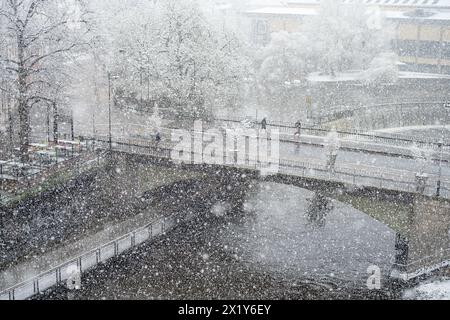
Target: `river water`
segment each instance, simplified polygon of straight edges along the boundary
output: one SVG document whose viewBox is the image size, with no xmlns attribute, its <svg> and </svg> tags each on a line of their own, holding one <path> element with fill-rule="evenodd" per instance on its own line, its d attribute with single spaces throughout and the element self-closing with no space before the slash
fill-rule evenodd
<svg viewBox="0 0 450 320">
<path fill-rule="evenodd" d="M 196 218 L 180 226 L 155 242 L 143 246 L 93 270 L 84 276 L 82 290 L 69 294 L 72 299 L 349 299 L 386 299 L 403 297 L 403 290 L 390 285 L 387 281 L 395 254 L 395 232 L 363 213 L 345 204 L 329 199 L 314 212 L 310 203 L 320 203 L 312 192 L 295 187 L 265 182 L 256 185 L 248 194 L 243 210 L 230 212 L 231 205 L 225 201 L 218 202 L 212 207 L 199 211 Z M 370 290 L 367 285 L 369 267 L 381 269 L 381 290 Z M 67 299 L 68 292 L 63 288 L 58 288 L 40 297 L 46 299 Z M 414 292 L 409 291 L 409 298 L 414 297 Z"/>
</svg>

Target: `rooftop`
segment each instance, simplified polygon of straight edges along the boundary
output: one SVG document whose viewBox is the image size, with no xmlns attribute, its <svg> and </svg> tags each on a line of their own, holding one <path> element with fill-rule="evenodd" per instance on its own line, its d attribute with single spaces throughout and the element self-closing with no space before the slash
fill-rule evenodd
<svg viewBox="0 0 450 320">
<path fill-rule="evenodd" d="M 432 21 L 450 21 L 450 10 L 430 10 L 432 9 L 426 11 L 427 14 L 423 15 L 411 15 L 411 11 L 397 11 L 393 10 L 387 11 L 382 11 L 387 19 L 420 19 Z M 264 8 L 247 11 L 246 14 L 251 15 L 270 15 L 297 16 L 312 16 L 317 14 L 317 9 L 312 8 L 290 7 L 266 7 Z"/>
<path fill-rule="evenodd" d="M 340 0 L 344 3 L 364 3 L 370 5 L 382 6 L 401 7 L 407 7 L 430 8 L 450 8 L 450 0 Z M 285 2 L 289 5 L 310 5 L 319 4 L 322 0 L 288 0 Z"/>
</svg>

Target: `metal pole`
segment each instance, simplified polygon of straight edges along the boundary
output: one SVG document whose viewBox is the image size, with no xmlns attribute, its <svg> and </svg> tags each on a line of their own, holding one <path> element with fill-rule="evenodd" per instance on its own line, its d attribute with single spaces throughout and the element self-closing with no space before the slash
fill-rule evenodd
<svg viewBox="0 0 450 320">
<path fill-rule="evenodd" d="M 440 151 L 439 172 L 436 196 L 439 197 L 441 196 L 441 188 L 442 172 L 443 152 L 443 146 L 445 137 L 446 123 L 446 119 L 443 121 L 442 134 L 442 139 L 438 145 L 440 150 Z M 448 109 L 450 108 L 450 104 L 447 103 L 443 105 L 445 113 L 444 117 L 446 118 L 448 116 Z"/>
<path fill-rule="evenodd" d="M 149 104 L 150 101 L 150 72 L 148 69 L 147 80 L 147 98 Z"/>
<path fill-rule="evenodd" d="M 109 105 L 109 147 L 110 153 L 112 150 L 112 131 L 111 112 L 111 75 L 109 71 L 108 73 L 108 87 Z"/>
<path fill-rule="evenodd" d="M 71 140 L 73 141 L 75 140 L 74 129 L 74 115 L 73 110 L 72 108 L 71 120 L 70 118 L 71 134 Z"/>
<path fill-rule="evenodd" d="M 53 101 L 52 106 L 53 104 L 53 118 L 54 116 L 53 123 L 53 138 L 55 145 L 58 145 L 59 137 L 59 120 L 60 120 L 58 107 L 56 101 Z"/>
<path fill-rule="evenodd" d="M 439 143 L 440 154 L 439 169 L 439 173 L 438 177 L 437 188 L 436 197 L 438 197 L 438 199 L 441 195 L 441 186 L 442 170 L 443 152 L 443 142 Z"/>
<path fill-rule="evenodd" d="M 143 98 L 143 68 L 140 68 L 140 98 L 141 106 L 142 108 Z"/>
<path fill-rule="evenodd" d="M 10 153 L 12 154 L 14 147 L 13 145 L 14 143 L 13 120 L 11 106 L 11 98 L 8 93 L 7 100 L 8 118 L 8 122 L 9 126 L 8 130 L 9 134 Z"/>
</svg>

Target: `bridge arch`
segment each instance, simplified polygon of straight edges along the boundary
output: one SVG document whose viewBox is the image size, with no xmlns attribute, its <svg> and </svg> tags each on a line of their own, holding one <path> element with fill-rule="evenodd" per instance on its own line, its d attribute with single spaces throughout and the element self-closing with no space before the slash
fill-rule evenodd
<svg viewBox="0 0 450 320">
<path fill-rule="evenodd" d="M 427 196 L 417 193 L 411 193 L 364 187 L 365 188 L 357 188 L 340 183 L 308 179 L 283 175 L 277 175 L 263 178 L 267 181 L 290 185 L 313 191 L 321 195 L 349 205 L 391 228 L 397 234 L 395 247 L 396 255 L 392 270 L 392 277 L 407 281 L 428 273 L 450 265 L 450 200 Z"/>
<path fill-rule="evenodd" d="M 215 177 L 220 176 L 225 185 L 238 187 L 243 184 L 256 179 L 293 185 L 314 191 L 318 190 L 330 197 L 345 203 L 350 204 L 357 209 L 379 220 L 398 233 L 397 244 L 399 254 L 394 264 L 398 278 L 409 279 L 432 270 L 438 269 L 443 264 L 450 263 L 449 240 L 449 231 L 450 222 L 444 218 L 450 215 L 450 206 L 447 206 L 448 200 L 434 198 L 430 195 L 436 192 L 429 188 L 435 188 L 434 180 L 429 184 L 425 184 L 423 190 L 418 189 L 417 181 L 397 181 L 392 176 L 386 177 L 378 177 L 360 176 L 349 179 L 346 172 L 324 172 L 324 168 L 315 164 L 312 169 L 287 163 L 285 167 L 281 162 L 279 173 L 267 176 L 261 176 L 258 165 L 253 163 L 226 165 L 219 165 L 197 164 L 193 161 L 181 166 L 192 170 L 201 172 L 204 176 Z M 180 166 L 172 161 L 166 153 L 171 150 L 141 145 L 121 144 L 114 152 L 132 153 L 135 151 L 142 154 L 133 155 L 161 165 Z M 440 227 L 433 230 L 426 225 L 427 219 L 417 218 L 426 215 L 430 215 L 429 221 L 439 221 Z M 244 196 L 241 194 L 236 200 L 238 207 L 243 205 Z M 415 245 L 423 242 L 430 244 L 426 248 Z M 427 205 L 419 205 L 423 202 L 436 209 L 429 211 Z M 377 216 L 377 211 L 383 212 L 385 216 Z M 311 177 L 310 170 L 318 173 Z M 447 240 L 434 241 L 434 238 Z M 385 180 L 390 183 L 384 185 Z M 374 206 L 377 210 L 371 211 Z"/>
</svg>

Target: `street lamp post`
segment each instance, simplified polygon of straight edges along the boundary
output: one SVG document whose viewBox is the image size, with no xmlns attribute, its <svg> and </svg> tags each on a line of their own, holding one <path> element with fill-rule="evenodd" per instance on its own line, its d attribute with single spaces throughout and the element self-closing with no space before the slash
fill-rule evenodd
<svg viewBox="0 0 450 320">
<path fill-rule="evenodd" d="M 112 79 L 116 79 L 120 77 L 118 76 L 113 76 L 110 71 L 107 72 L 108 82 L 108 116 L 109 132 L 109 136 L 108 140 L 109 144 L 109 149 L 111 153 L 112 151 L 112 116 L 111 112 L 112 106 Z M 119 53 L 123 55 L 127 52 L 126 51 L 120 48 Z"/>
<path fill-rule="evenodd" d="M 438 197 L 438 199 L 441 195 L 441 188 L 442 170 L 443 152 L 443 140 L 441 140 L 438 144 L 438 145 L 440 152 L 439 172 L 438 178 L 437 187 L 436 197 Z"/>
<path fill-rule="evenodd" d="M 108 104 L 109 106 L 108 111 L 108 115 L 109 133 L 109 148 L 110 154 L 112 151 L 112 129 L 111 110 L 111 104 L 112 104 L 111 100 L 112 96 L 111 91 L 112 90 L 111 85 L 111 74 L 108 70 Z"/>
<path fill-rule="evenodd" d="M 442 138 L 438 145 L 440 151 L 439 170 L 438 180 L 437 184 L 436 197 L 441 197 L 442 171 L 443 154 L 443 150 L 445 134 L 446 124 L 444 120 L 442 131 Z M 448 111 L 450 108 L 450 103 L 446 103 L 443 107 L 444 107 L 446 118 L 448 115 Z"/>
</svg>

